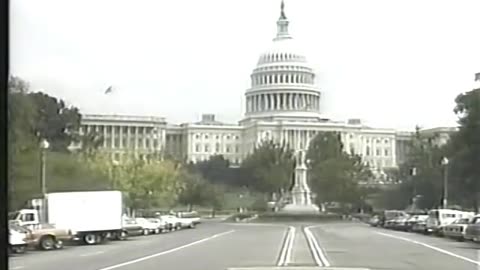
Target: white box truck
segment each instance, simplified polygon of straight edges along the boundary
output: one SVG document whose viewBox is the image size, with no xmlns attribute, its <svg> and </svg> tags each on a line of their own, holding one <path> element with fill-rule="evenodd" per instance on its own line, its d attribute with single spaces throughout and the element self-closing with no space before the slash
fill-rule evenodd
<svg viewBox="0 0 480 270">
<path fill-rule="evenodd" d="M 123 197 L 121 191 L 89 191 L 87 192 L 72 192 L 50 193 L 43 199 L 32 200 L 32 209 L 24 209 L 20 210 L 14 215 L 13 222 L 29 228 L 35 229 L 35 226 L 47 223 L 55 226 L 55 228 L 70 230 L 74 240 L 83 240 L 83 242 L 90 245 L 100 243 L 109 236 L 119 237 L 124 237 L 124 233 L 122 229 Z"/>
</svg>

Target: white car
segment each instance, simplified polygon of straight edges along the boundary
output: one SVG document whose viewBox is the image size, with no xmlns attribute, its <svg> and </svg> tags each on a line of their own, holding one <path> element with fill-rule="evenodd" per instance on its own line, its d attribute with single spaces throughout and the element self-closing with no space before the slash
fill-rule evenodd
<svg viewBox="0 0 480 270">
<path fill-rule="evenodd" d="M 160 229 L 158 225 L 145 218 L 135 218 L 136 222 L 141 226 L 143 230 L 143 234 L 146 235 L 152 234 L 156 234 L 160 233 Z"/>
<path fill-rule="evenodd" d="M 182 220 L 174 215 L 162 215 L 161 218 L 167 222 L 170 229 L 171 230 L 178 230 L 182 228 L 183 227 Z"/>
<path fill-rule="evenodd" d="M 181 212 L 177 213 L 178 218 L 190 219 L 193 223 L 195 225 L 201 223 L 200 217 L 197 212 L 193 211 L 194 212 Z"/>
<path fill-rule="evenodd" d="M 465 239 L 465 235 L 467 227 L 470 222 L 470 218 L 462 218 L 458 219 L 452 223 L 443 227 L 443 234 L 444 236 L 462 241 Z"/>
<path fill-rule="evenodd" d="M 9 248 L 11 252 L 16 253 L 23 253 L 25 252 L 28 245 L 27 238 L 27 233 L 23 231 L 13 229 L 9 229 Z"/>
<path fill-rule="evenodd" d="M 157 225 L 157 228 L 161 231 L 159 232 L 164 232 L 170 229 L 168 227 L 168 222 L 160 218 L 148 218 L 148 222 L 149 221 Z"/>
</svg>

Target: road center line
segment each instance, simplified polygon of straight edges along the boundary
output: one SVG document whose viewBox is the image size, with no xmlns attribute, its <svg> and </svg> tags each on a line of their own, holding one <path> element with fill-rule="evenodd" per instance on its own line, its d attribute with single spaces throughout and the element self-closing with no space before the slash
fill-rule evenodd
<svg viewBox="0 0 480 270">
<path fill-rule="evenodd" d="M 311 228 L 315 227 L 316 226 L 312 226 L 308 227 L 305 227 L 304 230 L 308 242 L 312 252 L 314 254 L 314 258 L 318 265 L 321 266 L 329 267 L 330 263 L 327 258 L 325 253 L 320 246 L 316 238 L 313 234 L 310 229 Z"/>
<path fill-rule="evenodd" d="M 309 233 L 310 231 L 305 228 L 304 227 L 304 232 L 310 251 L 315 261 L 318 266 L 323 266 L 323 263 L 319 256 L 315 246 L 312 242 L 311 236 Z"/>
<path fill-rule="evenodd" d="M 290 262 L 291 255 L 291 251 L 293 246 L 293 242 L 295 233 L 295 228 L 291 226 L 289 226 L 285 239 L 282 246 L 280 255 L 278 261 L 277 266 L 283 266 L 288 265 L 286 264 Z"/>
<path fill-rule="evenodd" d="M 225 232 L 213 235 L 206 238 L 201 239 L 197 241 L 191 242 L 191 243 L 158 253 L 133 260 L 122 263 L 107 267 L 99 269 L 97 270 L 109 270 L 118 268 L 136 263 L 154 258 L 160 256 L 180 250 L 185 248 L 205 242 L 209 240 L 229 234 L 234 232 L 236 230 L 231 230 Z"/>
<path fill-rule="evenodd" d="M 444 254 L 460 259 L 477 265 L 480 266 L 480 262 L 476 261 L 460 255 L 451 252 L 437 247 L 433 246 L 420 242 L 407 238 L 402 237 L 390 234 L 379 232 L 374 232 L 376 233 L 384 236 L 393 238 L 420 245 L 431 249 Z"/>
</svg>

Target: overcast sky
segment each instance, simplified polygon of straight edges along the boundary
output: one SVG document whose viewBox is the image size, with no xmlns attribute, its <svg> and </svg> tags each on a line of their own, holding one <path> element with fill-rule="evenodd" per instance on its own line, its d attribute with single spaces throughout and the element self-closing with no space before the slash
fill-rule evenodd
<svg viewBox="0 0 480 270">
<path fill-rule="evenodd" d="M 11 0 L 11 73 L 30 81 L 32 90 L 41 90 L 59 97 L 80 108 L 83 113 L 108 113 L 163 116 L 173 123 L 197 121 L 201 113 L 215 113 L 220 121 L 237 122 L 244 113 L 244 92 L 250 85 L 249 77 L 261 53 L 268 49 L 276 32 L 276 21 L 279 16 L 280 0 L 182 0 L 168 1 L 72 0 Z M 322 112 L 335 119 L 360 118 L 373 126 L 409 129 L 418 124 L 426 127 L 455 125 L 456 118 L 453 113 L 454 99 L 459 93 L 471 90 L 475 73 L 480 71 L 480 0 L 390 0 L 285 0 L 285 10 L 290 23 L 290 34 L 303 46 L 309 62 L 316 68 L 319 86 L 324 93 Z M 115 89 L 113 95 L 104 95 L 104 90 L 112 84 Z"/>
</svg>

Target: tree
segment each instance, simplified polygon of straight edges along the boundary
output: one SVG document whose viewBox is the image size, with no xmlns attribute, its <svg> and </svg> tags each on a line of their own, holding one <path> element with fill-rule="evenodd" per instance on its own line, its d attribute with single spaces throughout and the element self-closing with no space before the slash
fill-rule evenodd
<svg viewBox="0 0 480 270">
<path fill-rule="evenodd" d="M 455 100 L 456 104 L 454 111 L 459 118 L 458 122 L 460 126 L 458 132 L 452 136 L 448 148 L 448 152 L 450 159 L 451 179 L 457 188 L 457 192 L 459 196 L 464 198 L 464 202 L 471 206 L 476 211 L 478 211 L 478 194 L 480 191 L 480 104 L 480 89 L 476 89 L 469 92 L 458 95 Z"/>
<path fill-rule="evenodd" d="M 38 93 L 30 93 L 28 96 L 32 101 L 37 109 L 36 115 L 37 117 L 35 121 L 35 132 L 38 137 L 47 139 L 50 143 L 52 151 L 67 151 L 69 145 L 76 137 L 76 131 L 79 130 L 81 117 L 78 109 L 72 106 L 67 108 L 64 101 L 40 92 Z"/>
<path fill-rule="evenodd" d="M 246 157 L 241 166 L 244 174 L 243 179 L 245 182 L 242 184 L 254 190 L 267 193 L 278 192 L 283 189 L 286 190 L 292 185 L 294 164 L 293 151 L 284 144 L 275 143 L 272 141 L 265 141 L 257 148 L 256 148 L 252 154 Z"/>
<path fill-rule="evenodd" d="M 152 160 L 148 161 L 135 158 L 133 154 L 127 156 L 120 162 L 114 161 L 108 153 L 97 152 L 94 156 L 85 159 L 91 170 L 100 172 L 108 177 L 111 189 L 121 190 L 126 196 L 126 204 L 133 210 L 152 207 L 162 205 L 173 206 L 176 202 L 181 189 L 183 188 L 183 184 L 180 180 L 182 168 L 175 163 L 169 160 Z"/>
<path fill-rule="evenodd" d="M 228 167 L 230 166 L 229 161 L 225 159 L 222 155 L 213 155 L 209 160 L 205 161 L 199 162 L 194 166 L 197 171 L 203 176 L 203 178 L 211 183 L 217 183 L 228 184 L 232 179 L 232 170 Z"/>
<path fill-rule="evenodd" d="M 219 210 L 222 205 L 222 194 L 220 189 L 218 185 L 211 184 L 204 179 L 199 174 L 195 174 L 185 173 L 182 178 L 182 183 L 183 183 L 178 202 L 184 205 L 188 205 L 189 211 L 193 211 L 193 206 L 202 206 L 211 207 L 212 209 Z"/>
<path fill-rule="evenodd" d="M 335 132 L 321 132 L 311 142 L 307 154 L 307 158 L 310 162 L 310 183 L 314 192 L 317 194 L 317 203 L 332 202 L 338 202 L 345 206 L 353 204 L 359 204 L 366 196 L 362 191 L 357 183 L 361 180 L 366 180 L 371 176 L 371 172 L 363 163 L 360 157 L 355 155 L 348 155 L 343 149 L 343 145 L 339 134 Z"/>
</svg>

